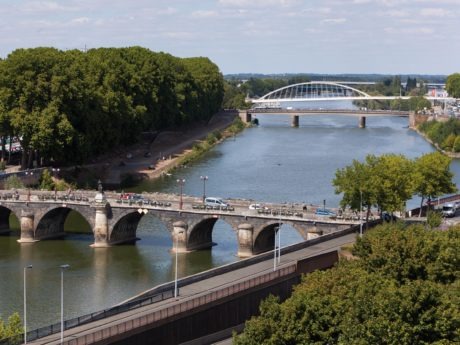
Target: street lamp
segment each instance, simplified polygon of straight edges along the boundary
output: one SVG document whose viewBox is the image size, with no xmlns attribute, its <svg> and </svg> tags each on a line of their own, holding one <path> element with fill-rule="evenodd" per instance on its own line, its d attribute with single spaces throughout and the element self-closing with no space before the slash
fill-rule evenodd
<svg viewBox="0 0 460 345">
<path fill-rule="evenodd" d="M 360 190 L 360 237 L 362 237 L 363 233 L 362 215 L 362 190 Z"/>
<path fill-rule="evenodd" d="M 52 170 L 54 177 L 58 177 L 60 170 L 59 168 L 52 168 Z"/>
<path fill-rule="evenodd" d="M 205 203 L 206 194 L 205 189 L 206 181 L 208 180 L 208 176 L 200 176 L 200 178 L 203 182 L 203 203 Z"/>
<path fill-rule="evenodd" d="M 183 203 L 183 187 L 185 183 L 185 179 L 181 178 L 183 179 L 177 179 L 177 183 L 179 184 L 180 188 L 180 198 L 179 209 L 182 209 Z"/>
<path fill-rule="evenodd" d="M 278 264 L 280 263 L 281 253 L 281 228 L 282 224 L 281 220 L 282 210 L 283 205 L 280 205 L 279 221 L 278 234 Z"/>
<path fill-rule="evenodd" d="M 277 252 L 277 237 L 276 230 L 280 228 L 279 226 L 275 226 L 274 229 L 274 258 L 273 271 L 276 271 L 276 267 L 277 259 L 276 260 Z"/>
<path fill-rule="evenodd" d="M 68 269 L 71 266 L 67 264 L 63 264 L 65 265 L 60 265 L 61 273 L 61 335 L 60 340 L 61 344 L 63 343 L 64 325 L 64 283 L 63 285 L 64 277 L 64 270 Z"/>
<path fill-rule="evenodd" d="M 174 294 L 174 298 L 177 298 L 178 294 L 178 289 L 177 285 L 178 281 L 178 239 L 179 235 L 183 234 L 184 232 L 185 231 L 180 231 L 176 233 L 175 246 L 175 275 Z"/>
<path fill-rule="evenodd" d="M 27 344 L 27 295 L 26 290 L 27 292 L 26 283 L 26 273 L 27 269 L 32 269 L 32 265 L 28 265 L 24 267 L 24 311 L 24 327 L 23 325 L 24 333 L 24 344 Z"/>
</svg>

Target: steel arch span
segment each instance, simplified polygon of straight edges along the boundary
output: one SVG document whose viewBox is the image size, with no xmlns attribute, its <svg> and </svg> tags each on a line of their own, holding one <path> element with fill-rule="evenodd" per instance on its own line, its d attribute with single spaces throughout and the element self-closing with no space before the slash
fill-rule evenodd
<svg viewBox="0 0 460 345">
<path fill-rule="evenodd" d="M 364 92 L 349 86 L 343 85 L 335 82 L 319 81 L 315 81 L 311 82 L 307 82 L 289 85 L 273 91 L 251 102 L 256 103 L 278 102 L 301 101 L 311 101 L 334 100 L 358 100 L 373 99 L 376 97 L 373 97 Z"/>
</svg>

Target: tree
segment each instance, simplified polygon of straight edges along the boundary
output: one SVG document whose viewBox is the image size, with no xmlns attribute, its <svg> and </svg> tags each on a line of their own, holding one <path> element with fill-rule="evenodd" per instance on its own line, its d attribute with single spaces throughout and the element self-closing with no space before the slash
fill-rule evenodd
<svg viewBox="0 0 460 345">
<path fill-rule="evenodd" d="M 0 340 L 9 338 L 12 340 L 17 338 L 18 341 L 20 341 L 20 335 L 21 335 L 23 331 L 20 317 L 18 313 L 15 313 L 8 317 L 8 320 L 6 324 L 4 322 L 0 316 Z"/>
<path fill-rule="evenodd" d="M 454 344 L 458 342 L 460 317 L 458 312 L 460 305 L 460 297 L 458 293 L 458 264 L 459 256 L 457 248 L 460 244 L 460 232 L 458 227 L 444 232 L 427 231 L 421 226 L 414 226 L 403 229 L 399 225 L 391 224 L 374 229 L 362 238 L 358 238 L 354 254 L 360 257 L 356 260 L 339 262 L 338 266 L 326 271 L 316 271 L 305 277 L 295 289 L 291 297 L 281 304 L 277 298 L 270 297 L 261 304 L 259 316 L 247 321 L 243 334 L 234 337 L 234 345 L 274 344 Z"/>
<path fill-rule="evenodd" d="M 373 184 L 375 180 L 371 178 L 376 160 L 376 156 L 368 155 L 364 164 L 354 159 L 350 166 L 337 170 L 333 182 L 336 194 L 344 193 L 340 204 L 342 208 L 349 206 L 353 210 L 360 210 L 361 204 L 367 209 L 366 218 L 366 225 L 369 218 L 372 207 L 377 205 L 377 195 L 375 187 Z"/>
<path fill-rule="evenodd" d="M 389 155 L 391 154 L 378 157 L 371 155 L 367 156 L 364 163 L 353 161 L 352 165 L 338 170 L 335 178 L 332 183 L 335 187 L 335 194 L 344 193 L 341 202 L 342 207 L 349 206 L 356 211 L 360 205 L 361 199 L 367 210 L 367 219 L 370 214 L 371 207 L 377 207 L 380 211 L 384 210 L 392 213 L 396 211 L 404 211 L 405 202 L 411 198 L 414 189 L 413 172 L 413 163 L 402 155 Z"/>
<path fill-rule="evenodd" d="M 48 169 L 45 169 L 42 173 L 40 177 L 40 189 L 48 190 L 52 190 L 56 187 L 52 177 L 51 174 Z"/>
<path fill-rule="evenodd" d="M 455 73 L 448 76 L 446 82 L 446 89 L 448 93 L 451 97 L 458 98 L 460 98 L 460 73 Z"/>
<path fill-rule="evenodd" d="M 415 193 L 421 197 L 420 211 L 419 216 L 421 215 L 422 207 L 425 199 L 431 200 L 445 194 L 453 193 L 457 190 L 455 185 L 452 180 L 453 178 L 453 174 L 449 169 L 451 159 L 438 152 L 433 152 L 421 156 L 415 160 L 415 168 L 414 166 L 415 174 L 414 176 L 415 180 Z"/>
</svg>

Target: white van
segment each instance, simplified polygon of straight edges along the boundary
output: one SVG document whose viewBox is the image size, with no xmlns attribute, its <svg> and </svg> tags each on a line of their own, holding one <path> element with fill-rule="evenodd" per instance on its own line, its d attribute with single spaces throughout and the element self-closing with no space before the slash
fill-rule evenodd
<svg viewBox="0 0 460 345">
<path fill-rule="evenodd" d="M 443 216 L 448 217 L 454 217 L 456 213 L 456 205 L 453 203 L 446 203 L 448 204 L 444 204 L 441 211 Z"/>
<path fill-rule="evenodd" d="M 220 198 L 212 197 L 209 197 L 205 198 L 205 205 L 208 206 L 215 206 L 224 207 L 228 207 L 229 205 Z"/>
</svg>

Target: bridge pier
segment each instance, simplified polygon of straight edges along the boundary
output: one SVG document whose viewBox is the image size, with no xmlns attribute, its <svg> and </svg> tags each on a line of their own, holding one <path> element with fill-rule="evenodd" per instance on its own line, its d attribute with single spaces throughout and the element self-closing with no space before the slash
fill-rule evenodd
<svg viewBox="0 0 460 345">
<path fill-rule="evenodd" d="M 172 234 L 173 246 L 171 252 L 175 253 L 176 251 L 179 253 L 183 253 L 188 251 L 187 248 L 187 233 L 188 225 L 183 221 L 178 221 L 173 223 L 173 230 Z"/>
<path fill-rule="evenodd" d="M 238 250 L 237 257 L 250 257 L 254 255 L 253 248 L 253 243 L 254 245 L 253 238 L 254 228 L 251 224 L 243 223 L 238 225 Z"/>
<path fill-rule="evenodd" d="M 244 123 L 251 123 L 252 119 L 252 114 L 250 113 L 246 110 L 242 110 L 240 111 L 239 112 L 239 116 Z"/>
<path fill-rule="evenodd" d="M 293 115 L 291 119 L 292 120 L 291 123 L 291 127 L 298 128 L 299 126 L 299 115 Z"/>
<path fill-rule="evenodd" d="M 366 117 L 364 116 L 360 116 L 359 121 L 359 128 L 365 128 L 366 126 Z"/>
<path fill-rule="evenodd" d="M 34 235 L 34 213 L 31 211 L 26 211 L 22 210 L 21 212 L 20 227 L 21 234 L 20 239 L 16 242 L 23 243 L 30 243 L 37 242 Z"/>
</svg>

